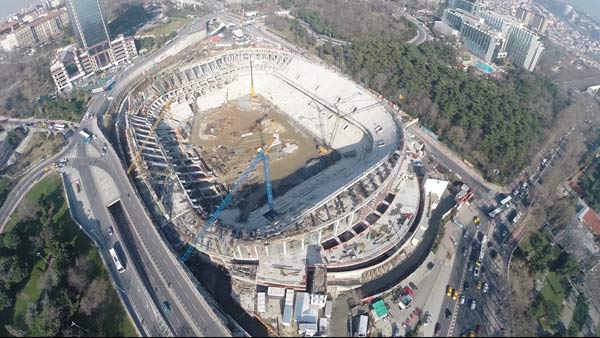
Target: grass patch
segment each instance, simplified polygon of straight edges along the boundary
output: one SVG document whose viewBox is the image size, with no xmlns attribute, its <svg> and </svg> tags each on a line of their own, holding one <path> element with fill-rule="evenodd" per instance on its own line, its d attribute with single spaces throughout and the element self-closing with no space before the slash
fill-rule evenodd
<svg viewBox="0 0 600 338">
<path fill-rule="evenodd" d="M 546 278 L 546 282 L 544 286 L 541 291 L 543 297 L 552 302 L 556 305 L 562 308 L 562 303 L 565 297 L 565 291 L 560 282 L 560 278 L 557 274 L 553 272 L 549 272 Z"/>
<path fill-rule="evenodd" d="M 37 184 L 30 190 L 26 196 L 26 199 L 32 202 L 37 202 L 43 196 L 47 196 L 58 195 L 54 197 L 62 198 L 61 195 L 62 190 L 57 192 L 57 189 L 60 188 L 61 181 L 60 176 L 56 175 L 50 175 L 41 181 Z"/>
<path fill-rule="evenodd" d="M 170 17 L 167 23 L 160 24 L 147 31 L 144 32 L 144 35 L 152 35 L 157 36 L 166 35 L 171 33 L 175 31 L 179 28 L 193 21 L 193 19 L 189 18 L 174 17 Z"/>
<path fill-rule="evenodd" d="M 42 286 L 40 283 L 41 279 L 44 275 L 44 271 L 46 267 L 46 262 L 40 259 L 33 267 L 28 280 L 24 287 L 18 294 L 15 301 L 13 313 L 13 324 L 26 331 L 27 327 L 24 321 L 28 305 L 37 303 L 42 293 Z"/>
<path fill-rule="evenodd" d="M 0 178 L 0 206 L 3 204 L 6 198 L 10 192 L 12 188 L 12 184 L 10 179 L 6 178 Z"/>
<path fill-rule="evenodd" d="M 530 240 L 528 235 L 527 237 L 520 241 L 519 246 L 523 252 L 528 253 L 532 250 L 533 250 L 533 245 L 532 247 Z"/>
</svg>

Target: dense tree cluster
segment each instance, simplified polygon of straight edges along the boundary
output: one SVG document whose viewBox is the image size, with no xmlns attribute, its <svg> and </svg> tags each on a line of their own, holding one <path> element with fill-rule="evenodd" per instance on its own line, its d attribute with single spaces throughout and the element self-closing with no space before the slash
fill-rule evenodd
<svg viewBox="0 0 600 338">
<path fill-rule="evenodd" d="M 554 84 L 545 78 L 517 70 L 511 70 L 501 80 L 477 76 L 456 66 L 456 51 L 451 45 L 441 42 L 431 42 L 416 46 L 393 42 L 373 41 L 363 41 L 344 47 L 321 46 L 319 51 L 323 56 L 333 58 L 340 67 L 360 82 L 376 90 L 397 104 L 408 113 L 420 118 L 422 123 L 434 131 L 446 143 L 484 171 L 487 178 L 498 181 L 506 181 L 518 173 L 528 162 L 545 128 L 549 128 L 554 117 L 567 105 L 567 101 Z"/>
<path fill-rule="evenodd" d="M 32 298 L 21 321 L 11 322 L 11 312 L 4 312 L 5 319 L 0 320 L 4 325 L 3 329 L 12 335 L 66 336 L 81 335 L 84 331 L 74 331 L 70 325 L 71 321 L 86 322 L 86 329 L 91 336 L 104 335 L 119 329 L 103 327 L 103 317 L 119 315 L 115 313 L 98 312 L 101 308 L 105 308 L 111 292 L 107 279 L 97 262 L 90 259 L 88 239 L 78 238 L 84 234 L 72 232 L 66 228 L 65 218 L 59 216 L 66 215 L 60 185 L 56 184 L 56 190 L 39 197 L 39 207 L 32 210 L 35 214 L 34 219 L 21 221 L 15 227 L 0 235 L 0 311 L 15 306 L 19 292 L 27 292 L 24 284 L 30 284 L 30 276 L 39 275 L 33 288 L 42 288 L 39 298 Z M 38 252 L 43 258 L 37 257 Z M 31 297 L 28 292 L 25 297 Z"/>
<path fill-rule="evenodd" d="M 310 25 L 311 29 L 318 33 L 335 38 L 351 41 L 357 41 L 375 39 L 386 41 L 408 41 L 416 35 L 416 29 L 413 23 L 397 13 L 395 5 L 383 0 L 367 1 L 321 0 L 287 0 L 279 2 L 282 7 L 291 9 L 292 14 Z"/>
<path fill-rule="evenodd" d="M 316 45 L 316 39 L 300 24 L 298 20 L 289 19 L 273 15 L 266 18 L 266 24 L 270 25 L 276 31 L 283 35 L 290 40 L 295 44 L 303 48 L 308 49 Z"/>
</svg>

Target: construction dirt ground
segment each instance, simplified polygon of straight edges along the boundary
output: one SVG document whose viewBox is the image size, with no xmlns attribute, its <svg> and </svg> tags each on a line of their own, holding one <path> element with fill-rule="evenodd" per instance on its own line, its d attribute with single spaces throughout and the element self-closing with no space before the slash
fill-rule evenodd
<svg viewBox="0 0 600 338">
<path fill-rule="evenodd" d="M 309 133 L 267 100 L 259 96 L 252 98 L 248 95 L 236 100 L 229 101 L 220 107 L 206 111 L 196 112 L 192 127 L 190 143 L 197 147 L 200 155 L 215 173 L 218 182 L 230 187 L 249 166 L 257 154 L 258 148 L 272 145 L 268 153 L 269 166 L 274 194 L 279 194 L 291 187 L 290 181 L 294 181 L 314 175 L 314 172 L 299 170 L 320 161 L 317 147 L 317 140 Z M 241 207 L 245 214 L 264 201 L 264 170 L 262 160 L 248 177 L 238 195 L 246 200 Z"/>
</svg>

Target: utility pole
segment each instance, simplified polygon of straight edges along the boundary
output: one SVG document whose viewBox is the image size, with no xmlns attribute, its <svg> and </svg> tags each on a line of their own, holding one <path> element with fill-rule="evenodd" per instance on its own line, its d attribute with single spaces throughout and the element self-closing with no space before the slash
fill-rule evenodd
<svg viewBox="0 0 600 338">
<path fill-rule="evenodd" d="M 254 88 L 253 77 L 253 73 L 252 60 L 250 57 L 250 70 L 251 80 L 250 95 L 251 97 L 255 97 L 256 96 Z"/>
</svg>

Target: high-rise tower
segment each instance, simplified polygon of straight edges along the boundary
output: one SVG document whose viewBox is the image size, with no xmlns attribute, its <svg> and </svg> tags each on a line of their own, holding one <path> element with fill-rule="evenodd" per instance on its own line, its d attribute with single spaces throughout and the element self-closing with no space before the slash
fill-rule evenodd
<svg viewBox="0 0 600 338">
<path fill-rule="evenodd" d="M 110 51 L 110 36 L 106 22 L 101 0 L 66 0 L 66 4 L 75 35 L 80 46 L 87 51 L 90 57 L 90 61 L 95 63 L 97 70 L 111 65 Z"/>
</svg>

